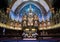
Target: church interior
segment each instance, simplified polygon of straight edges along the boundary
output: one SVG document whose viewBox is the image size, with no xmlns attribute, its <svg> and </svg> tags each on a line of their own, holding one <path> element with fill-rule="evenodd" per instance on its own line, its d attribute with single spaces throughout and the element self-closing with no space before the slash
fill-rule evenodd
<svg viewBox="0 0 60 42">
<path fill-rule="evenodd" d="M 50 41 L 50 42 L 59 42 L 60 41 L 60 37 L 59 36 L 60 36 L 60 1 L 59 0 L 0 0 L 0 3 L 1 5 L 0 5 L 0 40 L 1 42 L 4 42 L 5 40 L 8 40 L 6 42 L 9 42 L 10 39 L 10 42 L 17 42 L 18 41 L 18 42 L 29 42 L 29 41 L 19 41 L 19 40 L 43 40 L 41 42 L 44 42 L 44 40 L 53 40 L 53 41 Z M 39 42 L 39 41 L 30 41 L 30 42 Z M 14 41 L 11 41 L 11 40 L 14 40 Z M 49 41 L 46 41 L 46 42 L 49 42 Z M 15 41 L 16 39 L 17 41 Z M 56 41 L 55 41 L 56 40 Z"/>
</svg>

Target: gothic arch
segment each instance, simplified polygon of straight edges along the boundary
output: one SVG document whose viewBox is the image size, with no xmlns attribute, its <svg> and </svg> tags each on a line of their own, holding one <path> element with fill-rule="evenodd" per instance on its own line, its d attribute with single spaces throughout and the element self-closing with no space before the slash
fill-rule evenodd
<svg viewBox="0 0 60 42">
<path fill-rule="evenodd" d="M 33 1 L 37 1 L 38 2 L 45 8 L 46 12 L 48 12 L 50 10 L 48 4 L 43 0 L 31 0 Z M 26 1 L 30 1 L 28 0 L 17 0 L 12 7 L 11 11 L 12 9 L 13 13 L 19 5 L 23 2 Z"/>
</svg>

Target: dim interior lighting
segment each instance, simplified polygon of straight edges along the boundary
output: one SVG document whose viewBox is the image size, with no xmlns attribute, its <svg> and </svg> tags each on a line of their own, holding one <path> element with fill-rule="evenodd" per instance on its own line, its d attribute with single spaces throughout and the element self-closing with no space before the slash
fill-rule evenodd
<svg viewBox="0 0 60 42">
<path fill-rule="evenodd" d="M 17 28 L 20 30 L 22 30 L 22 28 Z"/>
<path fill-rule="evenodd" d="M 27 31 L 29 31 L 29 29 L 24 29 Z"/>
<path fill-rule="evenodd" d="M 18 29 L 16 26 L 15 29 Z"/>
<path fill-rule="evenodd" d="M 32 29 L 32 31 L 35 31 L 35 29 Z"/>
<path fill-rule="evenodd" d="M 46 27 L 43 28 L 46 29 Z"/>
<path fill-rule="evenodd" d="M 12 26 L 9 28 L 14 28 Z"/>
<path fill-rule="evenodd" d="M 39 30 L 42 30 L 44 28 L 39 28 Z"/>
<path fill-rule="evenodd" d="M 22 30 L 22 28 L 15 27 L 14 29 L 18 30 Z"/>
<path fill-rule="evenodd" d="M 48 27 L 49 30 L 51 27 Z"/>
</svg>

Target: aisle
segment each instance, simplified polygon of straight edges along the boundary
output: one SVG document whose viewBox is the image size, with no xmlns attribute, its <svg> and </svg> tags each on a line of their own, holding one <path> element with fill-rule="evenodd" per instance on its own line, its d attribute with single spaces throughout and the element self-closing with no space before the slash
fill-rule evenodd
<svg viewBox="0 0 60 42">
<path fill-rule="evenodd" d="M 0 42 L 60 42 L 59 40 L 0 40 Z"/>
</svg>

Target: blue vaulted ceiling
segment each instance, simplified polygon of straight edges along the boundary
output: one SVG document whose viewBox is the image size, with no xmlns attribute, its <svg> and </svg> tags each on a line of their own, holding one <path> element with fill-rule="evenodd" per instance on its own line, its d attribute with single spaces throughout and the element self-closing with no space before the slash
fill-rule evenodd
<svg viewBox="0 0 60 42">
<path fill-rule="evenodd" d="M 41 7 L 37 7 L 35 4 L 31 3 L 26 3 L 26 5 L 22 8 L 18 9 L 18 12 L 17 10 L 18 13 L 14 13 L 13 11 L 9 12 L 11 13 L 10 16 L 12 20 L 20 21 L 21 22 L 22 21 L 22 17 L 24 14 L 28 15 L 30 8 L 31 6 L 32 12 L 33 13 L 34 13 L 38 15 L 40 23 L 42 20 L 42 14 L 43 14 L 41 9 L 39 8 Z M 50 11 L 47 15 L 47 16 L 44 16 L 44 20 L 46 20 L 48 16 L 50 18 L 51 15 Z"/>
</svg>

